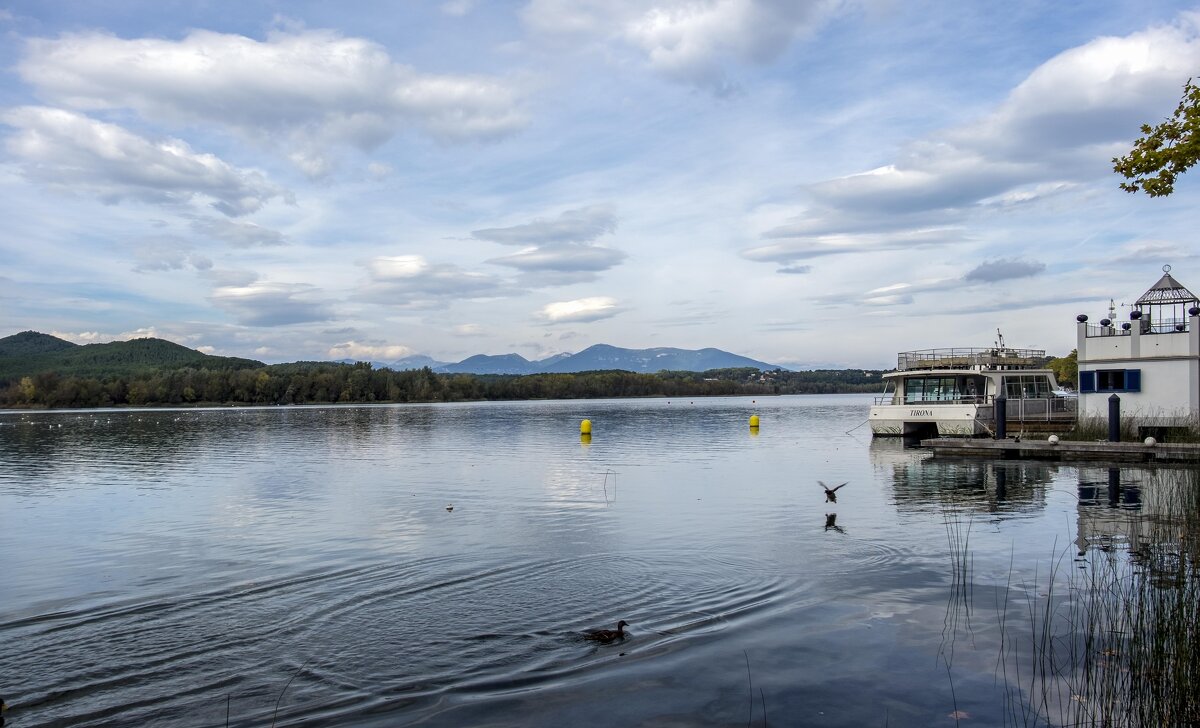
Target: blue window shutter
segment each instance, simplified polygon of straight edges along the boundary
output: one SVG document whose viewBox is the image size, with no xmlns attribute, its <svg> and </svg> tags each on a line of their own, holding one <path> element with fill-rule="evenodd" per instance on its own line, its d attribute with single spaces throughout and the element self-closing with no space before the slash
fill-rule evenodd
<svg viewBox="0 0 1200 728">
<path fill-rule="evenodd" d="M 1134 369 L 1136 370 L 1125 370 L 1125 387 L 1126 391 L 1135 392 L 1140 392 L 1140 370 Z"/>
<path fill-rule="evenodd" d="M 1096 376 L 1095 372 L 1089 371 L 1081 371 L 1079 374 L 1079 392 L 1096 392 Z"/>
</svg>

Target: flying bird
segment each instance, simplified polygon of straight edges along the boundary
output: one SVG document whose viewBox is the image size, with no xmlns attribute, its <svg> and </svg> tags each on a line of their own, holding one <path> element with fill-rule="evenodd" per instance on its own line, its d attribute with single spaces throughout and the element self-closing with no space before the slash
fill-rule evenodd
<svg viewBox="0 0 1200 728">
<path fill-rule="evenodd" d="M 617 622 L 617 627 L 615 630 L 605 629 L 590 631 L 585 634 L 585 639 L 603 643 L 610 643 L 618 639 L 624 639 L 626 635 L 623 628 L 629 624 L 623 620 Z"/>
<path fill-rule="evenodd" d="M 837 502 L 836 491 L 848 484 L 847 481 L 831 488 L 825 485 L 822 481 L 818 481 L 819 485 L 824 489 L 827 502 Z"/>
</svg>

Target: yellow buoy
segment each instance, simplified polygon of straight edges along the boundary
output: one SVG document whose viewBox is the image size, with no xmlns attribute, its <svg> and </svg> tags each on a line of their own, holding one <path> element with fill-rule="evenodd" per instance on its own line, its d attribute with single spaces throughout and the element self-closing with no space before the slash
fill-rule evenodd
<svg viewBox="0 0 1200 728">
<path fill-rule="evenodd" d="M 583 419 L 580 424 L 580 435 L 590 435 L 592 432 L 592 422 L 588 419 Z"/>
<path fill-rule="evenodd" d="M 587 447 L 591 445 L 592 439 L 592 435 L 588 433 L 580 433 L 580 441 L 582 446 Z"/>
<path fill-rule="evenodd" d="M 760 419 L 758 415 L 752 415 L 749 419 L 749 426 L 752 428 L 758 428 L 760 424 Z"/>
</svg>

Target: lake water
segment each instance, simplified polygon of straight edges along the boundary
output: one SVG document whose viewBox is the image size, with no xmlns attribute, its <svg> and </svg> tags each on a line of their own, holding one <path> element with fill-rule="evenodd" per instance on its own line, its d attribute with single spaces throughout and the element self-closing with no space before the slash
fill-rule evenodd
<svg viewBox="0 0 1200 728">
<path fill-rule="evenodd" d="M 0 694 L 9 702 L 8 727 L 120 725 L 232 726 L 293 725 L 764 725 L 860 726 L 1003 725 L 1010 721 L 1013 688 L 999 677 L 1000 614 L 1034 602 L 1050 568 L 1075 569 L 1074 552 L 1138 505 L 1138 487 L 1115 509 L 1101 496 L 1104 472 L 1041 464 L 936 461 L 895 441 L 872 441 L 865 422 L 870 396 L 840 395 L 745 399 L 582 401 L 355 407 L 0 413 Z M 629 621 L 629 638 L 604 646 L 580 638 L 585 629 L 614 626 Z M 970 567 L 965 594 L 950 547 L 969 542 Z M 590 445 L 577 434 L 583 417 L 595 423 Z M 847 485 L 828 503 L 818 482 Z M 757 435 L 746 426 L 752 413 L 762 417 Z M 1144 479 L 1138 471 L 1124 471 L 1122 482 Z"/>
</svg>

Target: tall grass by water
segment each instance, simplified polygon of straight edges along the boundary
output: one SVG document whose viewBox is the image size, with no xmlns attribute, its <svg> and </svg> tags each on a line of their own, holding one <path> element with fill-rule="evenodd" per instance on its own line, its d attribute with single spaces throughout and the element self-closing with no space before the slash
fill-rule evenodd
<svg viewBox="0 0 1200 728">
<path fill-rule="evenodd" d="M 1120 425 L 1120 437 L 1122 441 L 1131 442 L 1141 441 L 1145 437 L 1143 427 L 1151 426 L 1150 432 L 1158 432 L 1157 438 L 1171 442 L 1200 442 L 1200 418 L 1190 417 L 1182 420 L 1174 419 L 1178 424 L 1167 428 L 1157 427 L 1151 424 L 1162 420 L 1156 417 L 1146 417 L 1136 412 L 1122 414 Z M 1071 429 L 1063 433 L 1061 437 L 1066 440 L 1083 441 L 1107 440 L 1109 435 L 1108 418 L 1103 415 L 1080 415 Z"/>
<path fill-rule="evenodd" d="M 1143 511 L 1119 511 L 1127 521 L 1107 519 L 1091 532 L 1080 535 L 1081 550 L 1056 548 L 1051 560 L 1028 580 L 1012 577 L 1000 591 L 995 613 L 1002 638 L 996 673 L 1007 703 L 1005 723 L 1017 726 L 1123 726 L 1200 724 L 1200 470 L 1183 471 L 1152 471 L 1142 484 Z M 959 536 L 962 524 L 948 525 L 952 572 L 951 605 L 957 611 L 964 600 L 964 570 L 970 568 L 969 541 Z"/>
</svg>

